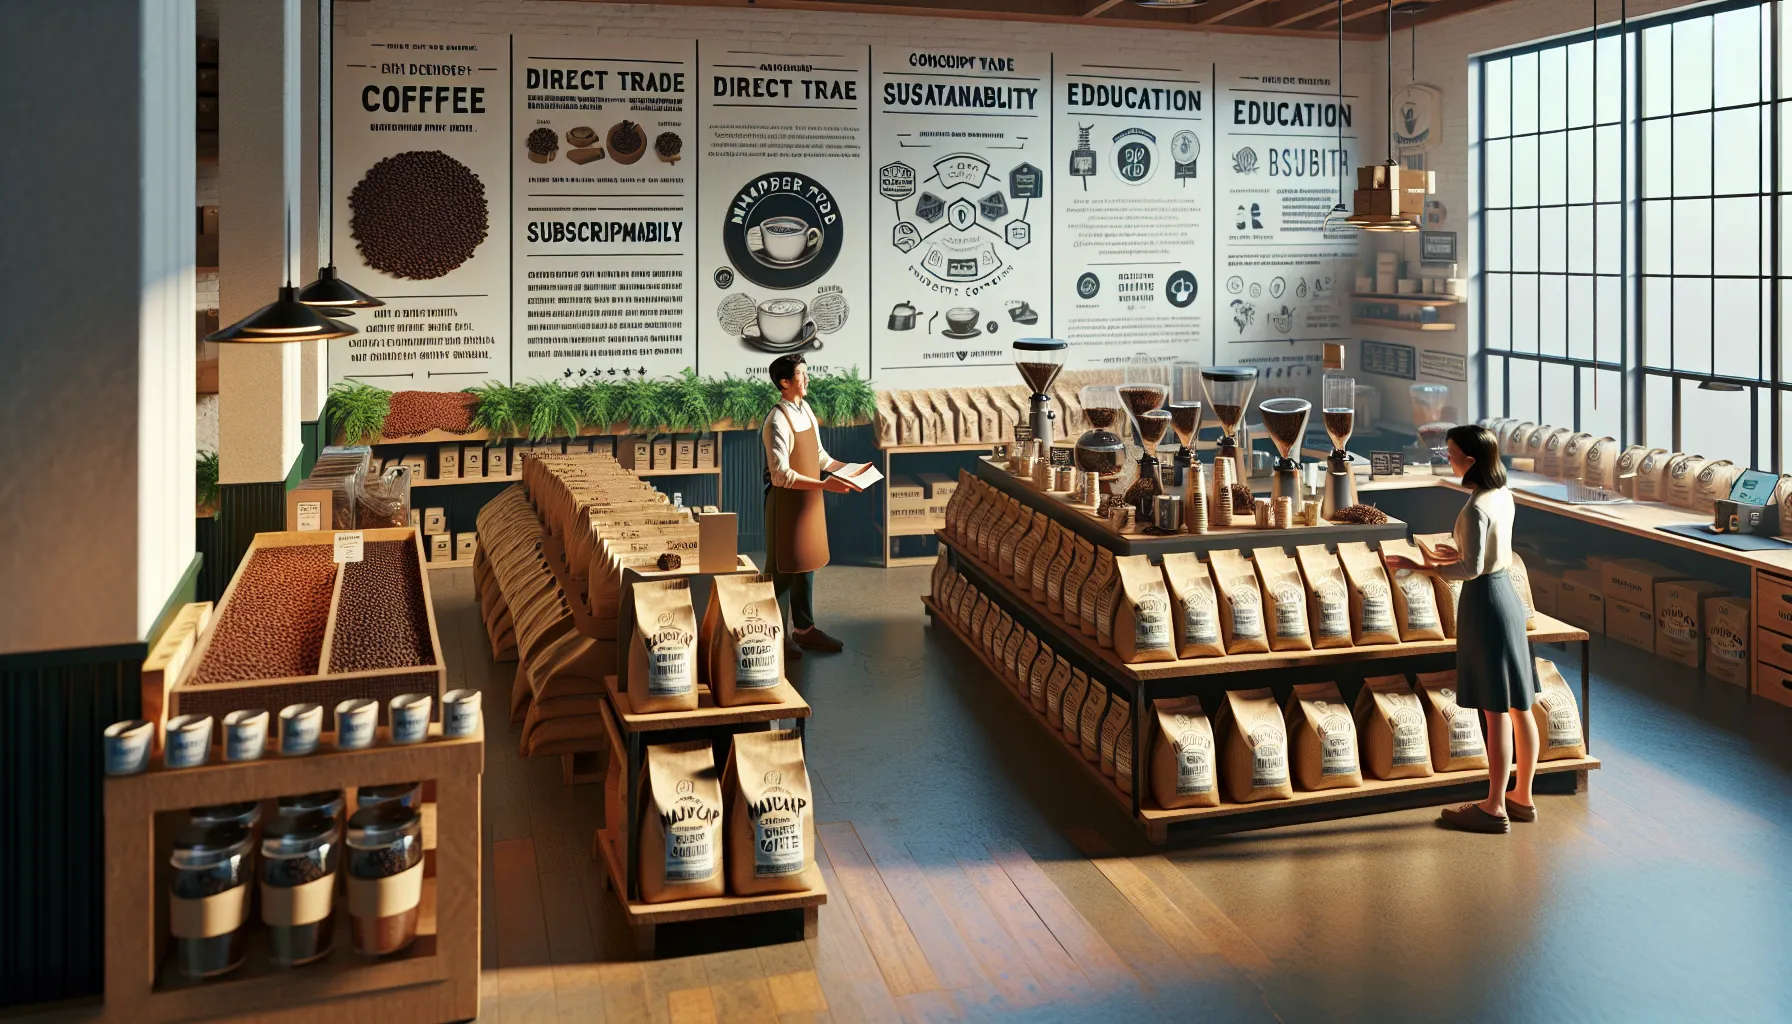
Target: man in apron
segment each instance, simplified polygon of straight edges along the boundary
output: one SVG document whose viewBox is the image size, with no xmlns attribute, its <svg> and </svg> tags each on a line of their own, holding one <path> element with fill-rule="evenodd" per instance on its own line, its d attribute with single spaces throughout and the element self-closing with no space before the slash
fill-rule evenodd
<svg viewBox="0 0 1792 1024">
<path fill-rule="evenodd" d="M 853 472 L 863 468 L 832 459 L 820 444 L 818 423 L 807 402 L 808 375 L 803 356 L 792 352 L 775 360 L 768 369 L 782 399 L 767 416 L 761 431 L 767 464 L 765 513 L 767 544 L 767 567 L 781 603 L 788 593 L 791 625 L 785 644 L 786 659 L 801 659 L 801 646 L 830 653 L 842 650 L 842 643 L 815 627 L 813 615 L 813 573 L 829 562 L 823 492 L 855 493 L 860 489 L 838 475 L 823 477 L 823 473 Z"/>
</svg>

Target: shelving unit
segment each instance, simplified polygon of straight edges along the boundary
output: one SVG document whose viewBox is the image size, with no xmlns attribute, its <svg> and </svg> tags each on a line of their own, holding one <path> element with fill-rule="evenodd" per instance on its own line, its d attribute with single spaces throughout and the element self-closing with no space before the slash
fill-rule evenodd
<svg viewBox="0 0 1792 1024">
<path fill-rule="evenodd" d="M 1391 295 L 1364 293 L 1353 293 L 1351 297 L 1356 300 L 1419 306 L 1450 306 L 1466 304 L 1467 300 L 1450 296 L 1413 294 L 1407 295 Z"/>
<path fill-rule="evenodd" d="M 1442 322 L 1423 323 L 1416 321 L 1390 320 L 1353 317 L 1351 322 L 1356 325 L 1379 327 L 1389 329 L 1413 331 L 1454 331 L 1458 328 L 1454 323 Z"/>
<path fill-rule="evenodd" d="M 931 535 L 937 527 L 933 525 L 922 525 L 904 528 L 895 527 L 891 522 L 889 498 L 886 491 L 880 519 L 877 524 L 881 534 L 880 546 L 883 565 L 885 569 L 930 564 L 934 559 L 933 555 L 893 556 L 890 551 L 892 539 L 902 537 Z M 980 452 L 990 452 L 994 443 L 944 444 L 879 448 L 880 470 L 884 476 L 886 489 L 894 475 L 895 456 L 906 455 Z"/>
</svg>

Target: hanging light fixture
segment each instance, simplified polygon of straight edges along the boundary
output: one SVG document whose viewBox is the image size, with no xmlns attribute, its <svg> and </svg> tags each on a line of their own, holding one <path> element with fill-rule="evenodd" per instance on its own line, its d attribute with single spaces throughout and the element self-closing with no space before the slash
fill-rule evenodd
<svg viewBox="0 0 1792 1024">
<path fill-rule="evenodd" d="M 334 261 L 334 217 L 332 211 L 326 219 L 327 245 L 330 263 L 319 270 L 317 279 L 298 292 L 298 301 L 308 306 L 323 308 L 324 315 L 331 317 L 351 316 L 353 309 L 377 308 L 385 305 L 382 301 L 363 292 L 338 276 Z M 319 119 L 318 172 L 320 180 L 324 178 L 322 134 L 322 104 L 319 105 Z M 323 69 L 327 81 L 326 94 L 333 98 L 333 60 Z M 329 191 L 333 201 L 333 172 L 329 179 L 332 185 Z M 320 44 L 320 64 L 323 49 Z"/>
<path fill-rule="evenodd" d="M 1343 202 L 1345 152 L 1342 135 L 1344 102 L 1343 87 L 1343 0 L 1337 0 L 1337 101 L 1334 114 L 1338 132 L 1337 160 L 1338 164 L 1338 185 L 1337 200 L 1322 222 L 1322 239 L 1335 223 L 1348 218 L 1350 211 Z"/>
<path fill-rule="evenodd" d="M 1434 192 L 1434 173 L 1429 171 L 1420 171 L 1403 168 L 1393 154 L 1393 120 L 1392 97 L 1393 60 L 1392 56 L 1394 4 L 1390 3 L 1386 8 L 1388 157 L 1383 164 L 1358 167 L 1358 187 L 1355 191 L 1355 212 L 1344 222 L 1362 230 L 1385 232 L 1409 232 L 1419 230 L 1424 197 Z"/>
<path fill-rule="evenodd" d="M 323 312 L 300 301 L 298 290 L 291 282 L 290 261 L 287 268 L 286 282 L 280 289 L 276 300 L 232 324 L 206 336 L 205 341 L 225 343 L 282 343 L 312 340 L 327 340 L 352 336 L 359 332 L 353 328 L 329 318 Z M 283 253 L 290 260 L 290 209 L 283 227 Z"/>
</svg>

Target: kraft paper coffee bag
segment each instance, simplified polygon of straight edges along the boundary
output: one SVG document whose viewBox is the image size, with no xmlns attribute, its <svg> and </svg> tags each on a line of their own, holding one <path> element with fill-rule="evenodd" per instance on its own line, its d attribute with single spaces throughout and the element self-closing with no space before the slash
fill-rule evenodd
<svg viewBox="0 0 1792 1024">
<path fill-rule="evenodd" d="M 1050 521 L 1045 536 L 1033 559 L 1029 584 L 1031 597 L 1035 603 L 1044 605 L 1047 601 L 1047 587 L 1050 567 L 1057 558 L 1064 544 L 1069 543 L 1068 538 L 1073 537 L 1055 521 Z"/>
<path fill-rule="evenodd" d="M 876 408 L 874 416 L 874 423 L 877 436 L 877 446 L 881 449 L 886 450 L 899 446 L 899 421 L 890 391 L 877 391 L 876 396 Z"/>
<path fill-rule="evenodd" d="M 1117 769 L 1116 757 L 1121 735 L 1131 736 L 1131 707 L 1125 697 L 1115 693 L 1111 700 L 1100 730 L 1100 771 L 1111 778 L 1116 777 Z"/>
<path fill-rule="evenodd" d="M 1127 664 L 1175 660 L 1176 652 L 1172 637 L 1172 618 L 1169 594 L 1162 572 L 1145 554 L 1116 557 L 1116 568 L 1121 582 L 1122 594 L 1117 610 L 1113 633 L 1115 652 Z"/>
<path fill-rule="evenodd" d="M 1356 787 L 1362 784 L 1356 729 L 1350 706 L 1345 703 L 1335 682 L 1294 685 L 1286 710 L 1286 724 L 1292 761 L 1292 772 L 1297 788 L 1303 791 Z"/>
<path fill-rule="evenodd" d="M 1701 468 L 1695 485 L 1692 503 L 1689 507 L 1696 512 L 1707 515 L 1715 514 L 1715 501 L 1728 498 L 1731 488 L 1744 469 L 1728 460 L 1714 460 L 1708 462 Z"/>
<path fill-rule="evenodd" d="M 1310 650 L 1313 646 L 1307 619 L 1307 594 L 1300 571 L 1295 561 L 1279 548 L 1256 548 L 1251 555 L 1260 579 L 1269 644 L 1272 651 Z"/>
<path fill-rule="evenodd" d="M 1214 578 L 1219 597 L 1220 621 L 1228 655 L 1264 652 L 1269 650 L 1267 631 L 1264 620 L 1262 595 L 1255 567 L 1236 550 L 1218 549 L 1209 552 L 1209 566 Z"/>
<path fill-rule="evenodd" d="M 1460 707 L 1457 702 L 1456 673 L 1452 671 L 1417 674 L 1418 691 L 1424 703 L 1433 769 L 1438 772 L 1488 768 L 1489 764 L 1482 729 L 1482 713 L 1475 709 Z"/>
<path fill-rule="evenodd" d="M 1697 486 L 1698 480 L 1704 469 L 1711 461 L 1700 455 L 1691 455 L 1674 463 L 1669 467 L 1666 488 L 1666 498 L 1669 503 L 1687 509 L 1696 509 Z"/>
<path fill-rule="evenodd" d="M 1103 547 L 1096 550 L 1096 561 L 1090 577 L 1079 597 L 1078 630 L 1086 637 L 1096 637 L 1096 610 L 1103 593 L 1115 582 L 1114 555 L 1111 549 Z"/>
<path fill-rule="evenodd" d="M 1048 567 L 1046 585 L 1046 600 L 1047 610 L 1053 614 L 1063 616 L 1063 587 L 1071 564 L 1076 556 L 1078 536 L 1065 531 L 1063 540 Z"/>
<path fill-rule="evenodd" d="M 1400 641 L 1394 610 L 1392 589 L 1379 556 L 1369 550 L 1363 542 L 1342 542 L 1337 545 L 1337 553 L 1347 579 L 1354 641 L 1358 645 L 1392 644 Z"/>
<path fill-rule="evenodd" d="M 1116 615 L 1117 606 L 1121 598 L 1121 582 L 1116 564 L 1116 571 L 1096 599 L 1095 614 L 1096 640 L 1101 648 L 1110 648 L 1114 646 L 1113 631 Z"/>
<path fill-rule="evenodd" d="M 1384 567 L 1392 581 L 1391 593 L 1395 619 L 1402 641 L 1442 640 L 1445 634 L 1439 613 L 1433 577 L 1410 569 L 1387 569 L 1385 560 L 1391 556 L 1403 557 L 1421 565 L 1425 563 L 1425 556 L 1418 546 L 1408 541 L 1389 539 L 1381 542 L 1380 552 L 1384 560 Z"/>
<path fill-rule="evenodd" d="M 643 791 L 640 795 L 641 815 L 638 832 L 639 884 L 643 901 L 653 903 L 724 895 L 722 835 L 724 814 L 721 787 L 710 741 L 701 739 L 680 743 L 646 746 Z"/>
<path fill-rule="evenodd" d="M 1065 703 L 1066 695 L 1072 685 L 1073 671 L 1067 660 L 1052 652 L 1043 649 L 1036 665 L 1035 682 L 1043 680 L 1044 708 L 1048 723 L 1055 731 L 1063 731 L 1065 718 L 1068 712 Z M 1035 700 L 1034 706 L 1037 710 L 1041 706 Z"/>
<path fill-rule="evenodd" d="M 784 699 L 783 622 L 771 576 L 765 575 L 715 575 L 705 617 L 705 662 L 716 705 L 725 707 L 762 703 L 778 703 Z"/>
<path fill-rule="evenodd" d="M 1539 761 L 1584 757 L 1586 749 L 1580 716 L 1575 695 L 1553 663 L 1538 657 L 1533 664 L 1541 691 L 1534 699 L 1532 711 L 1539 729 Z"/>
<path fill-rule="evenodd" d="M 1086 698 L 1078 721 L 1080 750 L 1085 760 L 1092 762 L 1100 761 L 1100 727 L 1110 701 L 1111 695 L 1105 686 L 1091 679 Z"/>
<path fill-rule="evenodd" d="M 1615 471 L 1619 452 L 1618 441 L 1609 437 L 1602 437 L 1590 443 L 1585 452 L 1582 472 L 1579 480 L 1586 486 L 1616 491 Z"/>
<path fill-rule="evenodd" d="M 1061 716 L 1059 726 L 1065 740 L 1072 748 L 1080 746 L 1080 721 L 1083 704 L 1087 701 L 1089 684 L 1088 676 L 1081 669 L 1070 669 L 1066 662 L 1068 681 L 1060 698 Z"/>
<path fill-rule="evenodd" d="M 1288 760 L 1286 729 L 1282 713 L 1270 688 L 1228 691 L 1221 706 L 1217 728 L 1221 745 L 1220 778 L 1227 801 L 1237 803 L 1292 798 L 1293 792 Z"/>
<path fill-rule="evenodd" d="M 1191 552 L 1167 553 L 1163 559 L 1163 569 L 1170 592 L 1173 634 L 1178 658 L 1188 658 L 1222 656 L 1226 653 L 1221 634 L 1218 598 L 1208 565 Z"/>
<path fill-rule="evenodd" d="M 1204 712 L 1199 696 L 1157 701 L 1152 704 L 1155 728 L 1152 733 L 1150 769 L 1151 791 L 1159 808 L 1166 809 L 1217 806 L 1219 800 L 1213 727 Z"/>
<path fill-rule="evenodd" d="M 1514 552 L 1512 558 L 1512 563 L 1508 571 L 1508 577 L 1526 611 L 1526 630 L 1535 630 L 1537 626 L 1534 600 L 1530 586 L 1528 570 L 1521 556 Z"/>
<path fill-rule="evenodd" d="M 1338 559 L 1322 544 L 1297 545 L 1296 558 L 1306 584 L 1309 628 L 1315 649 L 1347 647 L 1353 644 L 1348 583 Z"/>
<path fill-rule="evenodd" d="M 1037 637 L 1030 632 L 1021 630 L 1022 639 L 1015 649 L 1012 657 L 1008 659 L 1009 675 L 1008 683 L 1012 687 L 1031 686 L 1031 666 L 1037 659 L 1040 644 Z"/>
<path fill-rule="evenodd" d="M 1403 675 L 1367 678 L 1354 708 L 1363 756 L 1363 764 L 1370 777 L 1383 780 L 1429 776 L 1433 774 L 1429 741 L 1423 708 Z"/>
<path fill-rule="evenodd" d="M 629 652 L 628 696 L 632 711 L 637 714 L 695 710 L 698 706 L 697 679 L 697 621 L 692 605 L 689 579 L 636 582 L 632 592 L 634 620 Z"/>
<path fill-rule="evenodd" d="M 1644 455 L 1637 467 L 1633 498 L 1638 501 L 1665 502 L 1667 498 L 1667 483 L 1670 466 L 1675 462 L 1685 457 L 1684 453 L 1656 449 Z"/>
<path fill-rule="evenodd" d="M 820 884 L 821 874 L 815 863 L 815 836 L 812 795 L 800 736 L 793 729 L 735 733 L 723 781 L 728 800 L 726 857 L 729 889 L 734 895 L 745 896 L 814 890 Z"/>
<path fill-rule="evenodd" d="M 1034 560 L 1046 538 L 1051 520 L 1043 514 L 1034 514 L 1029 523 L 1027 532 L 1016 546 L 1013 571 L 1017 591 L 1023 594 L 1030 594 Z"/>
<path fill-rule="evenodd" d="M 1070 628 L 1079 628 L 1082 592 L 1091 578 L 1096 560 L 1095 547 L 1089 540 L 1079 537 L 1076 542 L 1074 555 L 1065 580 L 1062 599 L 1063 619 Z"/>
<path fill-rule="evenodd" d="M 1570 481 L 1581 481 L 1584 474 L 1587 454 L 1598 440 L 1591 433 L 1579 432 L 1571 435 L 1563 445 L 1560 478 Z"/>
<path fill-rule="evenodd" d="M 1435 601 L 1445 638 L 1455 638 L 1457 634 L 1457 612 L 1461 595 L 1462 581 L 1431 576 Z"/>
</svg>

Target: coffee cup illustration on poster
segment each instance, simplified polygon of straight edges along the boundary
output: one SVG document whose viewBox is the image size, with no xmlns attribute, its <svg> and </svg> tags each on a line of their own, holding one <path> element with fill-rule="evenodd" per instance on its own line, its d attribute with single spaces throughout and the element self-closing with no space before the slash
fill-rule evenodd
<svg viewBox="0 0 1792 1024">
<path fill-rule="evenodd" d="M 825 371 L 869 370 L 868 146 L 869 118 L 869 51 L 863 47 L 836 47 L 805 54 L 785 47 L 773 52 L 698 44 L 702 169 L 697 210 L 701 236 L 697 312 L 701 370 L 706 376 L 760 375 L 777 355 L 800 351 L 812 368 Z"/>
<path fill-rule="evenodd" d="M 596 36 L 514 37 L 512 51 L 512 191 L 514 240 L 511 375 L 514 382 L 662 377 L 697 365 L 696 338 L 691 320 L 696 266 L 695 182 L 696 74 L 694 42 Z"/>
<path fill-rule="evenodd" d="M 1290 371 L 1319 363 L 1321 342 L 1343 340 L 1349 336 L 1348 316 L 1359 232 L 1347 225 L 1326 226 L 1326 216 L 1338 199 L 1341 182 L 1348 210 L 1357 159 L 1360 107 L 1358 94 L 1347 87 L 1340 105 L 1334 71 L 1305 69 L 1279 69 L 1262 73 L 1230 74 L 1223 80 L 1217 130 L 1216 226 L 1222 265 L 1215 269 L 1215 327 L 1218 361 L 1261 365 L 1267 377 L 1258 387 L 1284 377 L 1286 393 L 1317 399 L 1317 377 L 1304 372 L 1272 372 L 1286 362 Z"/>
<path fill-rule="evenodd" d="M 1095 64 L 1059 59 L 1054 60 L 1054 152 L 1050 164 L 1055 179 L 1053 317 L 1055 335 L 1075 345 L 1077 365 L 1123 367 L 1136 353 L 1210 359 L 1213 158 L 1212 63 L 1192 60 L 1173 66 L 1155 58 L 1149 67 L 1125 67 L 1113 61 Z"/>
<path fill-rule="evenodd" d="M 880 387 L 936 386 L 944 369 L 956 383 L 1012 384 L 1010 345 L 1015 338 L 1051 334 L 1051 55 L 876 46 L 872 52 L 875 108 L 872 156 L 877 193 L 872 199 L 871 242 L 873 279 L 872 369 Z"/>
<path fill-rule="evenodd" d="M 357 336 L 329 342 L 328 370 L 331 382 L 358 381 L 393 390 L 452 391 L 509 376 L 508 328 L 510 315 L 508 170 L 506 137 L 510 119 L 507 36 L 421 36 L 408 32 L 401 35 L 336 35 L 333 47 L 332 144 L 333 248 L 342 276 L 387 304 L 356 317 Z"/>
</svg>

